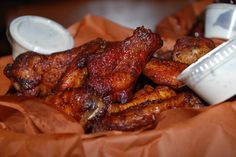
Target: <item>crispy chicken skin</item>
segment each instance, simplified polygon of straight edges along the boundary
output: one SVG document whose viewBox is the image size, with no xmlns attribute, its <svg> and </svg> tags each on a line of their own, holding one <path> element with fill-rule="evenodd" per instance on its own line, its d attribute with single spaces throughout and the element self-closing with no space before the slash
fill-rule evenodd
<svg viewBox="0 0 236 157">
<path fill-rule="evenodd" d="M 155 127 L 158 122 L 158 117 L 160 113 L 168 109 L 179 108 L 192 108 L 192 107 L 197 105 L 201 105 L 201 101 L 193 95 L 187 92 L 184 92 L 172 97 L 171 98 L 160 101 L 161 100 L 153 101 L 146 101 L 146 102 L 136 106 L 132 107 L 129 108 L 123 111 L 119 112 L 112 113 L 107 115 L 97 123 L 93 124 L 89 124 L 86 126 L 88 130 L 94 133 L 95 132 L 108 131 L 112 130 L 127 131 L 131 131 L 148 128 L 152 128 Z"/>
<path fill-rule="evenodd" d="M 162 41 L 158 35 L 143 27 L 139 27 L 134 31 L 133 35 L 123 41 L 113 42 L 109 42 L 99 39 L 93 41 L 74 49 L 49 55 L 43 55 L 32 52 L 27 52 L 17 57 L 13 64 L 8 64 L 4 71 L 6 76 L 11 79 L 19 95 L 34 96 L 40 96 L 45 99 L 48 104 L 55 107 L 59 110 L 79 121 L 84 126 L 88 121 L 102 117 L 106 111 L 108 103 L 117 102 L 125 103 L 132 98 L 132 90 L 140 74 L 153 53 L 162 46 Z"/>
<path fill-rule="evenodd" d="M 17 57 L 13 64 L 9 64 L 5 69 L 5 75 L 12 80 L 15 87 L 20 94 L 29 96 L 46 95 L 50 95 L 52 90 L 56 91 L 80 87 L 84 85 L 92 89 L 107 101 L 120 101 L 124 103 L 131 97 L 132 89 L 138 77 L 141 73 L 145 65 L 148 61 L 153 52 L 162 46 L 162 41 L 158 35 L 143 27 L 139 27 L 134 31 L 133 35 L 123 41 L 115 42 L 107 42 L 101 39 L 98 39 L 81 46 L 68 51 L 53 54 L 48 56 L 39 54 L 32 52 L 28 52 Z"/>
<path fill-rule="evenodd" d="M 81 46 L 67 51 L 61 52 L 46 56 L 32 52 L 27 52 L 17 57 L 14 63 L 7 65 L 4 71 L 5 75 L 11 79 L 19 95 L 32 96 L 38 96 L 46 101 L 47 104 L 52 106 L 71 117 L 75 119 L 89 132 L 107 131 L 111 130 L 130 131 L 146 128 L 155 127 L 158 122 L 158 118 L 161 112 L 168 109 L 179 108 L 190 108 L 201 104 L 200 100 L 192 94 L 188 92 L 177 93 L 170 87 L 178 88 L 183 84 L 175 79 L 188 65 L 180 62 L 169 60 L 162 60 L 156 58 L 150 59 L 154 52 L 160 48 L 163 44 L 160 36 L 143 27 L 138 27 L 134 32 L 132 36 L 122 41 L 112 42 L 108 42 L 101 39 L 97 39 Z M 157 85 L 156 89 L 148 85 L 133 95 L 133 91 L 140 88 L 135 88 L 136 81 L 142 73 L 152 80 Z M 185 52 L 185 46 L 180 44 L 179 48 Z M 166 59 L 170 56 L 163 56 Z M 201 50 L 205 49 L 201 47 Z"/>
<path fill-rule="evenodd" d="M 88 58 L 87 65 L 89 76 L 87 80 L 87 85 L 101 95 L 107 101 L 112 102 L 116 102 L 116 101 L 124 103 L 128 101 L 131 97 L 132 89 L 135 83 L 142 71 L 148 61 L 153 53 L 162 46 L 162 41 L 158 35 L 148 30 L 143 27 L 138 27 L 134 32 L 133 36 L 130 37 L 121 42 L 114 42 L 108 43 L 106 48 L 104 49 L 104 53 L 97 55 L 92 55 Z"/>
<path fill-rule="evenodd" d="M 74 59 L 78 60 L 78 55 L 81 56 L 81 54 L 86 54 L 98 52 L 99 48 L 104 47 L 105 42 L 101 39 L 97 39 L 81 46 L 81 47 L 76 48 L 62 52 L 57 53 L 50 55 L 44 55 L 33 52 L 27 52 L 17 57 L 14 63 L 7 65 L 4 70 L 5 75 L 12 81 L 14 86 L 18 92 L 18 94 L 22 95 L 31 96 L 46 95 L 50 94 L 52 90 L 61 78 L 64 73 L 69 70 L 68 68 L 71 63 Z M 69 78 L 78 80 L 78 74 L 77 73 L 77 77 Z M 84 79 L 82 76 L 80 78 Z M 75 76 L 73 75 L 71 74 L 71 76 Z"/>
<path fill-rule="evenodd" d="M 214 42 L 210 39 L 205 38 L 201 37 L 184 37 L 177 40 L 175 46 L 174 44 L 173 60 L 181 62 L 189 65 L 195 62 L 201 57 L 210 51 L 215 48 L 215 46 Z"/>
<path fill-rule="evenodd" d="M 142 104 L 148 101 L 155 101 L 167 99 L 176 95 L 176 92 L 170 88 L 166 86 L 159 86 L 155 88 L 152 87 L 148 85 L 145 85 L 143 89 L 142 89 L 136 93 L 135 94 L 133 98 L 130 102 L 123 104 L 111 104 L 108 109 L 109 114 L 110 113 L 119 112 L 128 109 L 128 108 Z"/>
<path fill-rule="evenodd" d="M 46 97 L 46 102 L 60 111 L 64 112 L 64 113 L 80 122 L 82 126 L 86 124 L 88 120 L 97 119 L 98 119 L 105 114 L 107 106 L 106 106 L 102 100 L 102 99 L 92 92 L 86 89 L 82 88 L 79 88 L 75 89 L 60 91 L 53 95 Z"/>
<path fill-rule="evenodd" d="M 182 82 L 181 82 L 176 79 L 179 74 L 187 67 L 187 64 L 182 63 L 174 61 L 161 60 L 153 58 L 153 59 L 150 60 L 146 65 L 143 72 L 145 76 L 146 76 L 152 80 L 152 81 L 158 85 L 166 85 L 174 88 L 178 88 L 182 86 Z"/>
</svg>

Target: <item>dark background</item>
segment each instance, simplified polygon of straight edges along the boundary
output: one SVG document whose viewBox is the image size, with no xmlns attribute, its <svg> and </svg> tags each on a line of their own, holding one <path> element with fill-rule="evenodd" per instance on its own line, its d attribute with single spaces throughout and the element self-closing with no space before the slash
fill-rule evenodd
<svg viewBox="0 0 236 157">
<path fill-rule="evenodd" d="M 6 30 L 11 21 L 15 18 L 22 15 L 37 15 L 46 17 L 54 20 L 61 24 L 65 27 L 67 27 L 78 21 L 86 14 L 91 13 L 97 15 L 103 16 L 113 21 L 128 27 L 134 28 L 143 25 L 153 30 L 154 30 L 155 26 L 162 18 L 175 12 L 181 8 L 188 3 L 194 0 L 53 0 L 49 1 L 43 0 L 4 0 L 0 2 L 0 41 L 0 56 L 11 54 L 11 47 L 6 37 Z"/>
</svg>

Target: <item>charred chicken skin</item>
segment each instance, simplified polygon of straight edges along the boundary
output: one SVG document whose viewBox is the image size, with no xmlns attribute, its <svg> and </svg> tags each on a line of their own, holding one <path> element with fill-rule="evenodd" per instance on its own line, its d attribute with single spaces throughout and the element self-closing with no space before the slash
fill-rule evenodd
<svg viewBox="0 0 236 157">
<path fill-rule="evenodd" d="M 12 81 L 15 88 L 18 92 L 18 94 L 22 95 L 31 96 L 43 96 L 51 94 L 52 90 L 56 86 L 63 75 L 65 76 L 69 69 L 71 64 L 74 59 L 77 61 L 80 56 L 84 56 L 86 54 L 94 53 L 99 52 L 100 49 L 104 47 L 105 41 L 101 39 L 97 39 L 81 46 L 81 47 L 76 48 L 62 52 L 57 53 L 50 55 L 44 55 L 33 52 L 27 52 L 17 57 L 14 63 L 7 65 L 4 70 L 5 75 Z M 68 79 L 74 80 L 78 81 L 78 73 L 76 78 L 71 73 L 72 78 L 64 79 L 64 85 Z M 81 75 L 79 78 L 84 78 Z M 61 83 L 60 86 L 64 86 Z M 76 85 L 77 87 L 82 85 Z M 69 82 L 72 83 L 73 81 Z"/>
<path fill-rule="evenodd" d="M 64 90 L 68 88 L 76 88 L 85 85 L 92 89 L 107 100 L 112 101 L 118 101 L 125 102 L 130 98 L 131 91 L 134 84 L 153 52 L 162 46 L 162 41 L 158 35 L 143 27 L 139 27 L 134 32 L 133 36 L 119 42 L 106 42 L 101 39 L 93 41 L 74 49 L 67 51 L 46 56 L 32 52 L 28 52 L 19 56 L 13 64 L 9 64 L 5 69 L 6 76 L 11 79 L 19 93 L 30 96 L 45 95 L 49 95 L 52 90 L 56 91 L 60 90 Z"/>
<path fill-rule="evenodd" d="M 84 125 L 91 120 L 98 119 L 104 115 L 108 103 L 117 102 L 126 102 L 132 98 L 132 90 L 140 74 L 153 53 L 162 46 L 162 41 L 158 35 L 143 27 L 139 27 L 134 31 L 133 36 L 119 42 L 107 42 L 101 39 L 98 39 L 90 42 L 77 48 L 63 52 L 56 53 L 48 56 L 39 54 L 32 52 L 27 52 L 17 57 L 13 64 L 8 64 L 4 71 L 6 76 L 11 79 L 19 95 L 34 96 L 40 96 L 45 99 L 47 103 L 55 107 L 59 110 L 74 118 Z"/>
<path fill-rule="evenodd" d="M 115 42 L 107 43 L 107 46 L 104 50 L 104 52 L 98 55 L 92 55 L 88 57 L 87 65 L 89 76 L 87 80 L 87 85 L 98 93 L 103 97 L 105 101 L 111 102 L 115 102 L 117 101 L 123 103 L 127 102 L 131 97 L 132 89 L 137 79 L 148 61 L 153 53 L 162 46 L 162 41 L 158 35 L 148 30 L 143 27 L 140 27 L 134 31 L 134 35 L 130 37 L 121 42 Z"/>
<path fill-rule="evenodd" d="M 18 95 L 33 96 L 38 96 L 44 99 L 47 103 L 62 112 L 75 119 L 88 131 L 93 132 L 114 130 L 127 131 L 131 131 L 146 128 L 155 127 L 158 122 L 158 118 L 161 112 L 168 109 L 179 108 L 187 108 L 201 105 L 201 101 L 191 93 L 187 92 L 177 93 L 170 87 L 179 88 L 182 84 L 175 79 L 188 65 L 180 62 L 169 60 L 172 52 L 168 55 L 162 55 L 165 60 L 157 59 L 150 59 L 154 52 L 162 46 L 162 41 L 158 34 L 153 33 L 149 30 L 139 26 L 134 32 L 132 36 L 122 41 L 114 42 L 108 42 L 102 39 L 97 39 L 74 49 L 46 56 L 32 52 L 27 52 L 17 57 L 14 63 L 6 65 L 4 72 L 7 77 L 12 80 L 13 84 L 17 91 Z M 149 85 L 147 85 L 133 95 L 134 88 L 137 81 L 142 72 L 157 85 L 156 89 Z"/>
</svg>

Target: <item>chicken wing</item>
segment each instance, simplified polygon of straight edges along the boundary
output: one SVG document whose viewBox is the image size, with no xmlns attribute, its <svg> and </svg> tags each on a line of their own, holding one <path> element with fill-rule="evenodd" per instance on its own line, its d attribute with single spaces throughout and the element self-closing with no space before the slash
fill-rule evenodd
<svg viewBox="0 0 236 157">
<path fill-rule="evenodd" d="M 131 131 L 148 128 L 152 128 L 156 126 L 158 122 L 158 117 L 160 113 L 168 109 L 179 108 L 192 108 L 193 106 L 200 105 L 202 104 L 200 100 L 196 97 L 193 95 L 189 93 L 181 93 L 168 99 L 166 99 L 162 101 L 148 101 L 144 104 L 141 104 L 137 106 L 131 107 L 125 110 L 120 112 L 112 113 L 104 117 L 101 121 L 93 123 L 88 123 L 87 127 L 86 125 L 87 130 L 93 132 L 91 133 L 97 132 L 114 130 L 125 131 Z"/>
<path fill-rule="evenodd" d="M 84 85 L 92 89 L 107 101 L 118 101 L 125 102 L 129 99 L 132 92 L 132 89 L 137 79 L 153 52 L 162 46 L 162 41 L 158 35 L 143 27 L 139 27 L 134 31 L 133 35 L 123 41 L 115 42 L 107 42 L 101 39 L 97 39 L 82 46 L 71 50 L 50 55 L 43 55 L 32 52 L 28 52 L 17 57 L 13 64 L 9 64 L 5 69 L 5 75 L 14 82 L 15 87 L 20 94 L 31 96 L 44 95 L 49 95 L 54 88 L 54 92 L 58 90 L 64 90 L 68 88 L 77 88 Z"/>
<path fill-rule="evenodd" d="M 59 110 L 79 121 L 84 126 L 89 120 L 98 119 L 103 116 L 107 109 L 107 103 L 118 102 L 124 103 L 132 97 L 132 90 L 145 65 L 156 50 L 162 46 L 162 41 L 158 35 L 143 27 L 139 27 L 134 31 L 133 35 L 123 41 L 113 42 L 107 42 L 101 39 L 97 39 L 79 47 L 74 49 L 49 55 L 43 55 L 32 52 L 27 52 L 17 57 L 13 64 L 9 64 L 5 69 L 5 75 L 13 81 L 13 83 L 19 94 L 30 96 L 45 96 L 43 97 L 48 104 L 55 107 Z"/>
<path fill-rule="evenodd" d="M 45 100 L 49 105 L 54 107 L 60 111 L 64 112 L 64 113 L 78 121 L 83 127 L 87 122 L 88 120 L 97 119 L 98 119 L 104 115 L 106 111 L 107 107 L 107 105 L 103 102 L 101 98 L 91 91 L 88 90 L 83 88 L 77 88 L 79 89 L 75 89 L 60 91 L 53 95 L 47 96 Z"/>
<path fill-rule="evenodd" d="M 146 76 L 152 80 L 155 83 L 159 85 L 166 85 L 174 88 L 178 88 L 182 86 L 182 82 L 181 82 L 176 79 L 179 74 L 187 67 L 187 64 L 182 63 L 173 61 L 169 61 L 156 59 L 152 58 L 146 65 L 143 72 L 145 76 Z"/>
<path fill-rule="evenodd" d="M 175 46 L 174 44 L 173 60 L 190 65 L 191 64 L 195 62 L 201 57 L 207 53 L 214 48 L 215 48 L 215 46 L 214 42 L 210 39 L 205 38 L 201 37 L 196 37 L 198 38 L 192 37 L 184 37 L 177 40 Z"/>
<path fill-rule="evenodd" d="M 171 97 L 176 95 L 176 92 L 170 88 L 166 86 L 159 86 L 154 89 L 153 87 L 146 85 L 144 88 L 137 92 L 131 101 L 127 103 L 123 104 L 111 104 L 108 109 L 109 114 L 110 113 L 119 112 L 127 109 L 134 106 L 146 103 L 148 101 L 159 101 L 170 98 Z"/>
<path fill-rule="evenodd" d="M 80 47 L 69 50 L 63 52 L 55 53 L 51 55 L 44 55 L 33 52 L 27 52 L 17 57 L 14 63 L 7 65 L 4 70 L 5 75 L 12 81 L 14 86 L 18 92 L 20 94 L 28 96 L 49 95 L 62 76 L 67 70 L 67 68 L 71 63 L 74 59 L 78 60 L 78 58 L 84 54 L 99 52 L 98 50 L 104 47 L 105 41 L 101 39 L 97 39 L 86 44 Z M 79 77 L 77 76 L 77 77 L 73 79 L 82 78 L 84 77 Z"/>
<path fill-rule="evenodd" d="M 134 32 L 132 36 L 120 42 L 112 42 L 108 43 L 106 49 L 105 47 L 104 52 L 97 55 L 92 55 L 88 58 L 87 65 L 89 76 L 87 80 L 87 85 L 98 93 L 103 97 L 105 101 L 112 102 L 119 102 L 124 103 L 128 101 L 131 97 L 133 87 L 140 74 L 153 53 L 162 46 L 162 41 L 158 34 L 153 33 L 149 30 L 142 27 L 138 27 Z"/>
</svg>

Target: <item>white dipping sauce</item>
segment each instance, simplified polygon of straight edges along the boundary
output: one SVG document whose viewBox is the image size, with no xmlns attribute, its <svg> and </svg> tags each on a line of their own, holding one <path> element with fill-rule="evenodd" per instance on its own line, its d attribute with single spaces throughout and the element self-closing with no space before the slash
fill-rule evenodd
<svg viewBox="0 0 236 157">
<path fill-rule="evenodd" d="M 191 65 L 181 73 L 177 78 L 182 81 L 194 91 L 202 98 L 210 104 L 216 104 L 224 101 L 230 98 L 236 94 L 236 39 L 232 39 L 219 46 L 201 58 L 195 63 Z"/>
<path fill-rule="evenodd" d="M 73 48 L 73 39 L 70 35 L 68 31 L 59 24 L 49 19 L 37 16 L 23 16 L 17 18 L 11 22 L 9 30 L 9 41 L 11 42 L 13 49 L 13 58 L 15 58 L 20 54 L 25 52 L 26 51 L 33 51 L 44 54 L 50 54 L 55 52 L 62 51 Z"/>
<path fill-rule="evenodd" d="M 199 81 L 198 83 L 192 86 L 190 84 L 190 88 L 194 89 L 195 92 L 201 97 L 209 103 L 211 104 L 215 104 L 226 100 L 230 98 L 236 94 L 236 80 L 235 82 L 236 75 L 236 57 L 233 57 L 235 58 L 227 62 L 227 64 L 223 64 L 221 67 L 216 70 L 211 70 L 207 76 Z M 232 70 L 233 67 L 235 70 Z"/>
</svg>

